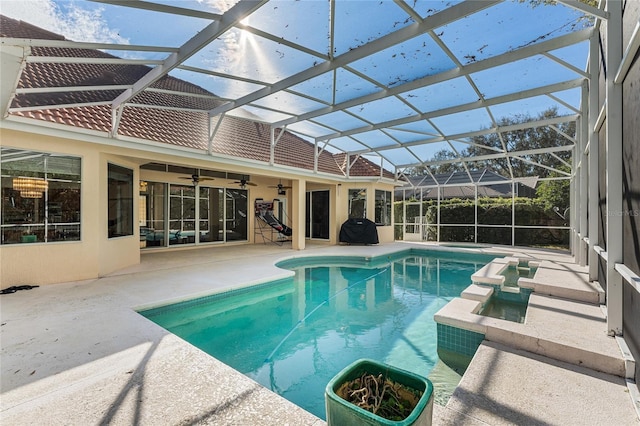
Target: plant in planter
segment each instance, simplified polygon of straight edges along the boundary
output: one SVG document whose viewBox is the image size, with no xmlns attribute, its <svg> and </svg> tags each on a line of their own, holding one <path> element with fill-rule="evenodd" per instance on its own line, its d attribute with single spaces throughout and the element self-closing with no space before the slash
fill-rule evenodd
<svg viewBox="0 0 640 426">
<path fill-rule="evenodd" d="M 336 393 L 340 397 L 353 404 L 386 419 L 395 421 L 402 420 L 408 417 L 418 404 L 419 399 L 422 395 L 422 391 L 413 389 L 396 382 L 392 380 L 380 373 L 376 376 L 370 373 L 365 372 L 361 376 L 350 381 L 343 383 Z"/>
<path fill-rule="evenodd" d="M 328 425 L 430 425 L 432 420 L 433 398 L 433 386 L 429 380 L 413 373 L 371 360 L 361 359 L 348 366 L 331 380 L 327 386 L 325 394 L 327 421 Z"/>
</svg>

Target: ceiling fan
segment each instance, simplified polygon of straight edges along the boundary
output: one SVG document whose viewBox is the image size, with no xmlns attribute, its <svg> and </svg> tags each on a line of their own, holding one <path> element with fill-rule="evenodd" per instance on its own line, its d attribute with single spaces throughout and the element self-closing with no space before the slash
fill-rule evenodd
<svg viewBox="0 0 640 426">
<path fill-rule="evenodd" d="M 181 179 L 186 179 L 191 180 L 194 186 L 196 186 L 201 182 L 205 181 L 214 180 L 214 178 L 208 177 L 204 177 L 197 174 L 194 174 L 189 177 L 183 176 L 185 177 L 178 177 Z"/>
<path fill-rule="evenodd" d="M 277 188 L 277 191 L 278 195 L 286 195 L 286 190 L 293 188 L 290 186 L 286 186 L 282 184 L 281 179 L 278 184 L 278 185 L 273 186 L 273 185 L 268 187 L 271 188 Z"/>
<path fill-rule="evenodd" d="M 242 179 L 238 181 L 233 182 L 240 185 L 241 188 L 245 188 L 247 185 L 252 186 L 257 186 L 257 184 L 249 181 L 246 179 Z"/>
<path fill-rule="evenodd" d="M 276 188 L 280 191 L 281 190 L 291 189 L 293 187 L 289 186 L 286 186 L 282 184 L 281 179 L 277 186 L 276 184 L 268 187 L 271 188 Z"/>
</svg>

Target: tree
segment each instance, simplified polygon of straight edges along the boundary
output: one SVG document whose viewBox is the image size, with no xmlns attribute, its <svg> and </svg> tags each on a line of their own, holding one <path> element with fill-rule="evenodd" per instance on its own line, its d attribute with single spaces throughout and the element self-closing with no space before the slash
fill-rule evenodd
<svg viewBox="0 0 640 426">
<path fill-rule="evenodd" d="M 563 179 L 561 180 L 551 180 L 540 182 L 536 191 L 537 198 L 543 201 L 546 209 L 551 210 L 557 209 L 559 214 L 563 215 L 565 211 L 570 205 L 570 179 Z M 560 173 L 554 172 L 548 177 L 558 177 L 563 176 Z M 571 171 L 567 166 L 562 166 L 560 170 L 567 172 Z"/>
<path fill-rule="evenodd" d="M 444 174 L 464 170 L 460 162 L 449 162 L 428 167 L 433 174 Z M 436 152 L 435 152 L 433 156 L 429 161 L 445 161 L 458 159 L 458 156 L 453 151 L 443 148 Z M 428 174 L 427 166 L 417 166 L 411 169 L 411 175 L 416 176 L 423 176 Z"/>
<path fill-rule="evenodd" d="M 549 177 L 553 171 L 548 169 L 536 166 L 535 163 L 560 170 L 570 162 L 571 150 L 537 154 L 520 155 L 516 153 L 528 150 L 569 145 L 570 143 L 561 132 L 571 137 L 575 136 L 575 122 L 559 123 L 555 126 L 559 132 L 548 126 L 533 127 L 504 132 L 499 135 L 495 133 L 470 138 L 473 143 L 459 153 L 463 157 L 472 158 L 488 154 L 496 154 L 496 150 L 503 151 L 503 141 L 509 153 L 515 153 L 516 156 L 473 161 L 469 162 L 469 168 L 475 170 L 487 168 L 508 178 L 512 169 L 514 177 L 526 177 L 530 176 Z M 462 163 L 454 161 L 458 158 L 451 150 L 443 149 L 436 152 L 432 158 L 426 161 L 450 161 L 430 168 L 433 173 L 447 173 L 464 170 Z M 497 121 L 498 127 L 505 127 L 558 117 L 558 112 L 556 108 L 551 108 L 534 117 L 527 114 L 520 114 L 509 117 L 504 117 Z M 425 166 L 416 166 L 410 174 L 417 175 L 427 174 Z"/>
<path fill-rule="evenodd" d="M 480 146 L 485 146 L 503 150 L 502 142 L 503 140 L 508 152 L 513 152 L 568 145 L 570 142 L 563 136 L 555 130 L 548 126 L 533 127 L 501 133 L 502 141 L 497 133 L 473 137 L 472 140 L 475 145 L 471 145 L 462 152 L 465 157 L 471 157 L 486 154 L 487 150 Z M 488 168 L 504 176 L 509 176 L 509 162 L 513 171 L 514 177 L 524 177 L 537 175 L 541 177 L 547 177 L 551 171 L 538 168 L 529 162 L 516 159 L 499 158 L 495 159 L 480 161 L 476 163 L 476 168 Z M 556 168 L 564 165 L 563 161 L 568 162 L 571 156 L 571 150 L 552 153 L 519 156 L 525 160 Z M 518 114 L 512 117 L 502 117 L 497 123 L 499 128 L 558 117 L 557 108 L 551 108 L 532 118 L 529 114 Z M 575 122 L 561 123 L 556 126 L 560 131 L 570 136 L 575 136 Z"/>
</svg>

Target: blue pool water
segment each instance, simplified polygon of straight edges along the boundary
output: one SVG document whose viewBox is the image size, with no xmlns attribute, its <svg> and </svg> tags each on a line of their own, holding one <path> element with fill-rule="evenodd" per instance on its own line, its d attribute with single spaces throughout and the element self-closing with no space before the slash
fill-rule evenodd
<svg viewBox="0 0 640 426">
<path fill-rule="evenodd" d="M 330 258 L 316 258 L 281 262 L 278 266 L 294 270 L 296 275 L 292 278 L 140 312 L 145 316 L 180 337 L 305 409 L 324 419 L 324 388 L 331 378 L 346 366 L 359 358 L 372 358 L 428 377 L 438 362 L 436 326 L 433 314 L 469 285 L 471 274 L 492 260 L 493 256 L 449 252 L 412 250 L 390 256 L 370 259 Z"/>
</svg>

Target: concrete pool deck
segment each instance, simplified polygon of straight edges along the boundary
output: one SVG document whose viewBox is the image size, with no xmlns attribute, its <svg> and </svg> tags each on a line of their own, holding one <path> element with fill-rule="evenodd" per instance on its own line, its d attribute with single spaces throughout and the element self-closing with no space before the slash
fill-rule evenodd
<svg viewBox="0 0 640 426">
<path fill-rule="evenodd" d="M 396 243 L 379 246 L 309 246 L 303 251 L 294 251 L 286 246 L 244 245 L 143 253 L 141 264 L 96 280 L 50 285 L 2 296 L 0 300 L 0 364 L 1 380 L 0 423 L 4 425 L 43 424 L 87 425 L 92 424 L 142 424 L 320 425 L 324 422 L 178 338 L 136 313 L 134 309 L 178 301 L 287 276 L 289 272 L 275 267 L 274 262 L 287 257 L 321 255 L 342 256 L 351 255 L 373 257 L 412 247 L 433 248 L 429 245 Z M 434 424 L 494 424 L 470 408 L 477 406 L 458 396 L 460 405 L 435 408 Z M 474 391 L 473 380 L 486 380 L 489 372 L 477 367 L 479 362 L 495 355 L 482 349 L 460 383 L 479 395 L 507 385 L 496 372 L 490 389 L 481 386 Z M 559 395 L 541 392 L 539 399 L 552 398 L 554 404 L 598 406 L 600 388 L 588 388 L 579 395 L 568 392 Z M 521 386 L 509 390 L 509 408 L 497 406 L 490 419 L 502 419 L 500 423 L 513 422 L 508 415 L 519 407 L 530 405 L 531 390 Z M 601 386 L 611 390 L 617 399 L 611 400 L 627 420 L 638 422 L 629 393 L 619 396 L 620 380 L 603 381 Z M 570 256 L 544 251 L 517 249 L 517 253 L 570 265 Z M 586 410 L 575 410 L 585 423 L 576 418 L 574 424 L 598 424 L 599 417 Z M 549 363 L 531 363 L 531 374 L 548 375 Z M 505 356 L 501 366 L 518 370 L 519 359 Z M 500 247 L 483 249 L 487 252 L 513 253 L 513 249 Z M 583 377 L 601 377 L 595 371 L 584 369 Z M 603 417 L 601 424 L 615 424 Z M 457 415 L 455 423 L 450 423 L 453 414 Z M 492 347 L 500 353 L 507 353 L 498 347 Z"/>
</svg>

